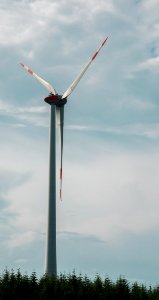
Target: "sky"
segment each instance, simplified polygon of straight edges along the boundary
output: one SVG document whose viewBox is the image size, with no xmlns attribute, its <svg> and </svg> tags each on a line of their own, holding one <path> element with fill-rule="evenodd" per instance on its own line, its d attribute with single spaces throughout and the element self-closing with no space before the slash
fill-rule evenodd
<svg viewBox="0 0 159 300">
<path fill-rule="evenodd" d="M 98 56 L 68 100 L 65 111 L 64 151 L 63 168 L 63 202 L 59 198 L 59 156 L 57 139 L 57 258 L 58 274 L 75 271 L 93 278 L 97 273 L 103 278 L 108 275 L 114 281 L 121 275 L 131 282 L 135 281 L 155 285 L 159 282 L 159 261 L 158 257 L 159 249 L 159 130 L 159 23 L 158 14 L 159 0 L 86 0 L 0 0 L 0 178 L 0 273 L 6 268 L 15 270 L 20 269 L 24 273 L 37 272 L 38 276 L 43 275 L 45 268 L 45 257 L 48 192 L 49 142 L 49 115 L 50 107 L 43 100 L 47 95 L 47 91 L 18 64 L 23 62 L 52 84 L 59 93 L 63 94 L 104 39 L 110 37 Z"/>
</svg>

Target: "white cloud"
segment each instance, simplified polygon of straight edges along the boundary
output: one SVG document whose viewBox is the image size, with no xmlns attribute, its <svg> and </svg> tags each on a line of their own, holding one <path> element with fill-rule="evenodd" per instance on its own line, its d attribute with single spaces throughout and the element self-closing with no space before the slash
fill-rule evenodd
<svg viewBox="0 0 159 300">
<path fill-rule="evenodd" d="M 93 18 L 93 16 L 102 12 L 103 13 L 113 13 L 113 15 L 116 11 L 116 8 L 112 0 L 105 1 L 103 0 L 98 1 L 94 0 L 88 0 L 86 3 L 84 0 L 80 0 L 79 2 L 79 6 L 81 10 L 82 13 L 84 13 L 84 16 L 90 10 L 91 13 L 88 16 L 88 18 Z"/>
<path fill-rule="evenodd" d="M 2 24 L 0 32 L 1 45 L 7 46 L 10 45 L 19 45 L 27 42 L 28 43 L 33 42 L 35 46 L 35 40 L 40 46 L 40 40 L 43 35 L 43 39 L 46 34 L 50 36 L 50 32 L 53 34 L 58 31 L 62 24 L 72 24 L 80 21 L 81 22 L 87 18 L 92 19 L 94 15 L 104 12 L 112 13 L 115 11 L 115 7 L 112 1 L 110 0 L 106 2 L 102 0 L 98 1 L 94 0 L 85 2 L 82 0 L 75 2 L 74 0 L 70 1 L 63 0 L 59 1 L 41 0 L 36 1 L 11 1 L 8 6 L 8 3 L 3 2 L 0 7 L 0 12 L 1 24 Z M 30 57 L 34 57 L 33 51 L 29 51 L 28 53 Z"/>
<path fill-rule="evenodd" d="M 62 204 L 57 198 L 58 214 L 57 223 L 58 231 L 62 232 L 64 231 L 75 232 L 84 235 L 91 235 L 108 242 L 113 243 L 129 232 L 134 233 L 139 235 L 155 229 L 159 226 L 158 187 L 158 179 L 159 174 L 158 163 L 158 154 L 153 152 L 145 153 L 118 153 L 116 151 L 103 157 L 99 157 L 82 165 L 77 164 L 65 163 L 65 172 L 63 194 L 64 195 Z M 30 180 L 22 185 L 11 190 L 7 196 L 9 203 L 7 211 L 10 215 L 10 225 L 12 229 L 12 232 L 7 239 L 6 243 L 11 247 L 20 247 L 31 242 L 36 239 L 41 239 L 41 232 L 46 232 L 47 201 L 47 168 L 42 166 L 34 169 L 34 174 Z M 16 217 L 11 217 L 12 215 L 16 215 Z"/>
<path fill-rule="evenodd" d="M 5 242 L 5 245 L 13 250 L 13 248 L 24 246 L 29 244 L 35 240 L 35 236 L 34 232 L 32 232 L 26 231 L 28 232 L 17 233 L 11 234 L 8 241 Z"/>
<path fill-rule="evenodd" d="M 28 259 L 24 258 L 20 258 L 18 259 L 17 260 L 16 258 L 15 263 L 19 265 L 20 264 L 24 264 L 28 263 Z"/>
<path fill-rule="evenodd" d="M 159 56 L 151 58 L 150 58 L 145 61 L 141 63 L 136 66 L 136 71 L 148 70 L 152 70 L 159 71 Z"/>
<path fill-rule="evenodd" d="M 3 215 L 7 217 L 5 221 L 6 225 L 3 229 L 5 236 L 3 240 L 5 246 L 11 250 L 16 247 L 22 247 L 30 244 L 35 240 L 41 240 L 41 234 L 44 230 L 46 220 L 47 202 L 47 198 L 48 166 L 48 151 L 45 144 L 40 142 L 38 138 L 23 136 L 23 132 L 15 132 L 6 126 L 5 133 L 5 141 L 0 150 L 1 161 L 0 164 L 2 186 L 6 187 L 3 193 L 4 195 L 4 202 Z M 10 134 L 8 136 L 8 130 Z M 1 134 L 1 140 L 2 138 L 2 132 Z"/>
<path fill-rule="evenodd" d="M 64 208 L 60 217 L 60 225 L 58 224 L 59 230 L 74 231 L 80 234 L 87 235 L 94 235 L 111 243 L 116 241 L 129 232 L 140 235 L 153 230 L 159 226 L 159 208 L 158 199 L 159 195 L 157 187 L 159 183 L 157 179 L 159 174 L 158 163 L 158 153 L 151 152 L 146 154 L 140 153 L 119 153 L 115 152 L 102 158 L 101 157 L 90 163 L 90 162 L 82 166 L 78 165 L 74 166 L 66 166 L 67 175 L 64 181 L 64 195 L 70 199 L 68 204 L 67 199 L 63 201 Z"/>
<path fill-rule="evenodd" d="M 158 123 L 146 124 L 134 123 L 136 124 L 126 125 L 118 125 L 117 127 L 113 126 L 95 126 L 75 125 L 70 125 L 66 126 L 66 129 L 71 130 L 77 131 L 96 132 L 100 132 L 112 134 L 116 135 L 120 135 L 135 136 L 144 137 L 150 139 L 158 139 L 159 135 L 159 125 Z"/>
<path fill-rule="evenodd" d="M 145 9 L 149 10 L 150 9 L 155 9 L 156 11 L 156 7 L 157 8 L 159 4 L 159 0 L 154 0 L 150 1 L 148 0 L 144 0 L 143 2 L 142 0 L 142 5 Z"/>
<path fill-rule="evenodd" d="M 18 107 L 11 105 L 10 105 L 3 101 L 0 101 L 0 112 L 3 113 L 7 113 L 5 114 L 11 113 L 15 114 L 22 113 L 43 113 L 47 111 L 47 108 L 44 106 L 32 106 L 28 107 L 22 106 L 24 107 Z"/>
<path fill-rule="evenodd" d="M 18 113 L 23 113 L 27 112 L 28 113 L 42 113 L 47 112 L 47 108 L 44 106 L 35 106 L 37 107 L 33 106 L 35 107 L 31 106 L 33 107 L 18 107 L 16 111 Z"/>
<path fill-rule="evenodd" d="M 62 232 L 64 231 L 75 232 L 84 235 L 93 235 L 100 239 L 113 243 L 129 232 L 137 234 L 141 234 L 154 229 L 159 225 L 158 206 L 158 183 L 157 179 L 159 175 L 158 162 L 158 152 L 152 150 L 146 151 L 123 151 L 113 148 L 109 148 L 105 142 L 101 148 L 106 151 L 104 156 L 99 153 L 97 158 L 95 148 L 92 144 L 92 152 L 91 157 L 86 150 L 84 162 L 82 163 L 67 161 L 65 156 L 63 187 L 63 202 L 59 202 L 59 179 L 57 176 L 57 210 L 58 214 L 57 221 L 58 231 Z M 23 246 L 41 238 L 41 233 L 46 231 L 47 204 L 48 198 L 48 166 L 46 154 L 37 140 L 23 143 L 20 138 L 19 144 L 23 148 L 17 151 L 17 143 L 15 140 L 15 147 L 9 147 L 7 151 L 3 154 L 3 147 L 0 152 L 2 159 L 0 168 L 4 173 L 9 170 L 13 173 L 15 169 L 19 172 L 23 173 L 30 172 L 31 176 L 21 184 L 13 186 L 11 190 L 6 193 L 7 204 L 5 211 L 9 216 L 8 225 L 11 229 L 10 234 L 7 228 L 7 235 L 4 243 L 12 248 Z M 29 151 L 30 147 L 31 144 L 31 152 Z"/>
<path fill-rule="evenodd" d="M 0 101 L 0 115 L 3 115 L 7 117 L 11 117 L 18 121 L 26 121 L 36 126 L 48 127 L 48 122 L 49 116 L 46 116 L 45 113 L 47 112 L 47 108 L 44 106 L 32 106 L 28 107 L 22 106 L 24 107 L 10 105 L 3 101 Z M 21 123 L 17 123 L 17 124 L 12 123 L 11 126 L 16 127 L 25 127 L 25 124 Z"/>
</svg>

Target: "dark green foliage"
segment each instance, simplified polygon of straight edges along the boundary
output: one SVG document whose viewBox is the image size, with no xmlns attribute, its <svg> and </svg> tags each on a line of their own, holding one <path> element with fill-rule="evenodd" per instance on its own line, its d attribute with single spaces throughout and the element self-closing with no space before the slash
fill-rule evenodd
<svg viewBox="0 0 159 300">
<path fill-rule="evenodd" d="M 127 280 L 121 277 L 114 284 L 107 276 L 103 281 L 98 274 L 94 280 L 90 280 L 87 276 L 83 277 L 81 275 L 77 276 L 74 271 L 71 275 L 65 275 L 61 274 L 57 277 L 49 277 L 45 274 L 42 278 L 38 279 L 35 272 L 30 275 L 32 276 L 22 275 L 19 270 L 15 274 L 13 270 L 12 271 L 5 270 L 3 274 L 0 277 L 0 300 L 23 300 L 27 299 L 32 300 L 48 300 L 52 299 L 54 300 L 58 299 L 65 300 L 82 300 L 86 299 L 89 300 L 159 300 L 159 286 L 152 288 L 151 287 L 147 288 L 143 285 L 141 285 L 136 282 L 131 285 Z"/>
<path fill-rule="evenodd" d="M 115 295 L 116 295 L 115 299 L 118 300 L 118 299 L 121 300 L 129 300 L 130 298 L 130 290 L 129 285 L 126 279 L 124 279 L 120 277 L 117 281 L 115 285 Z"/>
</svg>

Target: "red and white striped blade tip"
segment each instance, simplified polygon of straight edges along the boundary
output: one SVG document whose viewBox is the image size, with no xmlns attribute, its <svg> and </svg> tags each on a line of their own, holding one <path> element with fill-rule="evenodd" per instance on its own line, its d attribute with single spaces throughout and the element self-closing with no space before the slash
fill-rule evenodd
<svg viewBox="0 0 159 300">
<path fill-rule="evenodd" d="M 95 59 L 98 54 L 100 50 L 104 45 L 108 39 L 108 36 L 107 36 L 98 49 L 93 55 L 92 57 L 92 61 Z"/>
<path fill-rule="evenodd" d="M 60 199 L 62 202 L 62 166 L 60 169 Z"/>
<path fill-rule="evenodd" d="M 33 71 L 25 65 L 22 63 L 19 64 L 26 69 L 31 75 L 33 75 Z"/>
</svg>

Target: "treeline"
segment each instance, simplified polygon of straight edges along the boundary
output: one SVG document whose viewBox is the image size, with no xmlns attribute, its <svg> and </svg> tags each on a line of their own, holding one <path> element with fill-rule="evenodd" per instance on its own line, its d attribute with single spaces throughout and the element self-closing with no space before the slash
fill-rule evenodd
<svg viewBox="0 0 159 300">
<path fill-rule="evenodd" d="M 30 276 L 26 275 L 22 275 L 18 270 L 15 274 L 13 271 L 9 272 L 6 270 L 0 277 L 0 299 L 11 300 L 38 300 L 53 299 L 64 300 L 68 299 L 83 300 L 85 299 L 90 300 L 153 300 L 159 300 L 159 287 L 147 288 L 143 285 L 136 282 L 130 285 L 127 280 L 123 278 L 119 278 L 114 284 L 108 277 L 103 280 L 97 275 L 94 280 L 90 280 L 90 279 L 86 277 L 78 276 L 74 273 L 70 275 L 62 275 L 62 274 L 57 277 L 52 277 L 50 278 L 46 275 L 39 279 L 37 278 L 36 273 L 33 272 Z"/>
</svg>

